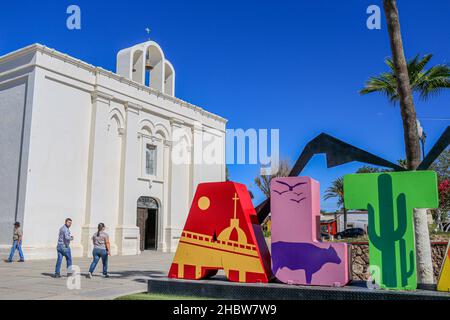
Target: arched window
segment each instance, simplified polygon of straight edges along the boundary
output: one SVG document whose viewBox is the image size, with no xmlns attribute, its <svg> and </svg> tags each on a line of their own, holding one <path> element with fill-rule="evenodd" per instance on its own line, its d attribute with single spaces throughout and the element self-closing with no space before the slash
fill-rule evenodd
<svg viewBox="0 0 450 320">
<path fill-rule="evenodd" d="M 146 175 L 153 176 L 155 176 L 157 171 L 156 172 L 157 158 L 157 147 L 154 145 L 150 144 L 146 144 L 146 150 L 145 165 L 146 165 L 145 169 Z"/>
<path fill-rule="evenodd" d="M 133 55 L 132 68 L 132 80 L 142 84 L 144 83 L 144 71 L 143 58 L 144 52 L 141 50 L 136 50 Z"/>
<path fill-rule="evenodd" d="M 175 83 L 175 73 L 174 69 L 172 65 L 169 61 L 165 60 L 164 75 L 164 93 L 169 94 L 167 95 L 174 96 L 175 94 L 175 87 L 174 89 Z"/>
<path fill-rule="evenodd" d="M 159 46 L 154 45 L 150 45 L 147 49 L 145 55 L 145 72 L 146 70 L 145 79 L 145 85 L 157 90 L 163 92 L 163 81 L 164 63 L 164 59 L 163 54 Z"/>
</svg>

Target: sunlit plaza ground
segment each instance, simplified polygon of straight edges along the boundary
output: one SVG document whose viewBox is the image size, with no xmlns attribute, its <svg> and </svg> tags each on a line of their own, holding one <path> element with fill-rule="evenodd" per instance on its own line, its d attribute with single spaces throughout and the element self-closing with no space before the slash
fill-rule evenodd
<svg viewBox="0 0 450 320">
<path fill-rule="evenodd" d="M 88 300 L 111 299 L 136 293 L 145 292 L 147 288 L 147 279 L 166 276 L 174 255 L 172 254 L 147 251 L 138 256 L 118 256 L 110 257 L 109 268 L 111 277 L 105 280 L 101 275 L 101 262 L 97 267 L 97 272 L 92 279 L 88 279 L 84 276 L 92 260 L 87 258 L 75 258 L 73 263 L 80 267 L 82 274 L 80 278 L 81 289 L 69 289 L 67 285 L 68 279 L 65 275 L 58 280 L 52 277 L 55 264 L 55 260 L 30 261 L 25 263 L 16 263 L 9 264 L 1 260 L 0 265 L 0 300 L 30 299 L 71 300 Z M 63 264 L 62 274 L 65 274 L 65 269 Z"/>
</svg>

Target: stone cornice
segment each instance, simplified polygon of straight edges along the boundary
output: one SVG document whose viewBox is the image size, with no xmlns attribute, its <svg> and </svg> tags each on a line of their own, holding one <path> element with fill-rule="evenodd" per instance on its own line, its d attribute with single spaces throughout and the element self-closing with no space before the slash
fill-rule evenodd
<svg viewBox="0 0 450 320">
<path fill-rule="evenodd" d="M 97 67 L 96 70 L 98 74 L 112 78 L 120 82 L 136 88 L 154 95 L 158 98 L 162 98 L 180 106 L 190 109 L 201 114 L 201 115 L 225 124 L 229 121 L 217 115 L 207 111 L 202 108 L 187 102 L 181 99 L 168 95 L 149 87 L 140 84 L 136 82 L 99 67 Z"/>
<path fill-rule="evenodd" d="M 196 123 L 195 124 L 191 126 L 191 129 L 193 133 L 196 132 L 203 132 L 204 130 L 204 129 L 203 125 Z"/>
<path fill-rule="evenodd" d="M 106 103 L 110 103 L 111 99 L 112 101 L 114 97 L 111 95 L 104 92 L 97 90 L 95 90 L 91 92 L 91 97 L 92 101 L 101 101 Z"/>
<path fill-rule="evenodd" d="M 171 126 L 181 127 L 182 126 L 186 123 L 185 122 L 179 119 L 175 118 L 172 118 L 168 121 L 170 121 Z"/>
<path fill-rule="evenodd" d="M 141 105 L 133 103 L 133 102 L 128 101 L 124 104 L 127 112 L 132 112 L 137 114 L 141 113 L 139 112 L 144 108 Z"/>
<path fill-rule="evenodd" d="M 227 120 L 217 115 L 207 111 L 202 108 L 175 97 L 168 95 L 156 90 L 140 84 L 129 79 L 127 79 L 112 72 L 99 67 L 97 67 L 58 51 L 37 43 L 23 48 L 7 54 L 0 57 L 0 64 L 19 57 L 29 53 L 38 52 L 45 54 L 93 73 L 96 75 L 102 75 L 128 85 L 157 96 L 157 98 L 161 98 L 169 101 L 182 107 L 188 108 L 208 118 L 210 118 L 221 123 L 226 124 Z"/>
</svg>

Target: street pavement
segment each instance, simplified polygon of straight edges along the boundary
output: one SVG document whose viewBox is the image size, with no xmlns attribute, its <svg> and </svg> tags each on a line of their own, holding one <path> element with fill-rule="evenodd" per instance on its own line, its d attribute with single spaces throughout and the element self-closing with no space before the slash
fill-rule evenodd
<svg viewBox="0 0 450 320">
<path fill-rule="evenodd" d="M 79 267 L 81 275 L 69 278 L 65 275 L 65 259 L 61 273 L 64 277 L 57 279 L 53 278 L 55 260 L 38 260 L 21 263 L 16 262 L 9 264 L 0 260 L 0 300 L 98 300 L 113 299 L 120 296 L 147 291 L 147 279 L 166 276 L 173 258 L 173 254 L 147 251 L 137 256 L 110 256 L 109 265 L 110 278 L 103 278 L 101 274 L 102 266 L 100 261 L 92 279 L 87 279 L 85 275 L 89 268 L 92 259 L 84 258 L 74 258 L 73 265 Z"/>
</svg>

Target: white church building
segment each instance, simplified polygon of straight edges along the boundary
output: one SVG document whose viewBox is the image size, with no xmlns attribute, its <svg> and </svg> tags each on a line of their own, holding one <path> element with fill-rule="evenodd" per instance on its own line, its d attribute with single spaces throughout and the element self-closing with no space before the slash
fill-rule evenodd
<svg viewBox="0 0 450 320">
<path fill-rule="evenodd" d="M 74 257 L 89 256 L 92 248 L 90 239 L 100 222 L 105 223 L 111 240 L 112 255 L 135 255 L 144 250 L 175 251 L 198 183 L 225 180 L 225 134 L 226 120 L 203 109 L 175 97 L 175 70 L 157 43 L 149 41 L 120 51 L 117 55 L 117 69 L 115 73 L 94 66 L 39 44 L 32 45 L 0 57 L 0 250 L 3 256 L 10 250 L 14 221 L 22 222 L 24 235 L 23 246 L 26 259 L 55 258 L 58 230 L 68 216 L 73 219 L 72 232 L 74 236 L 71 253 Z"/>
</svg>

